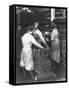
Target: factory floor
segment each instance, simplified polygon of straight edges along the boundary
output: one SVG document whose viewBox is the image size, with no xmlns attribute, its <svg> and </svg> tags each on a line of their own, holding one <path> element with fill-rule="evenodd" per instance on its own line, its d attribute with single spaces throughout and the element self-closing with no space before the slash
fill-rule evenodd
<svg viewBox="0 0 69 90">
<path fill-rule="evenodd" d="M 35 82 L 47 82 L 60 81 L 65 81 L 66 79 L 66 67 L 61 64 L 55 64 L 55 65 L 52 70 L 53 70 L 55 77 L 51 79 L 38 80 Z M 17 84 L 28 83 L 33 83 L 34 82 L 31 77 L 29 73 L 30 72 L 26 72 L 26 77 L 24 77 L 23 72 L 22 72 L 20 67 L 18 63 L 19 63 L 19 59 L 16 66 L 16 82 Z"/>
</svg>

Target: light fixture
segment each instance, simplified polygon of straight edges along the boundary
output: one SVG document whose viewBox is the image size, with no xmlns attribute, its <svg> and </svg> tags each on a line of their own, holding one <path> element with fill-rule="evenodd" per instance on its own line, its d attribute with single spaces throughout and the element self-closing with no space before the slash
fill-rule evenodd
<svg viewBox="0 0 69 90">
<path fill-rule="evenodd" d="M 22 9 L 22 10 L 27 12 L 30 13 L 32 12 L 29 8 L 25 7 L 23 8 Z"/>
</svg>

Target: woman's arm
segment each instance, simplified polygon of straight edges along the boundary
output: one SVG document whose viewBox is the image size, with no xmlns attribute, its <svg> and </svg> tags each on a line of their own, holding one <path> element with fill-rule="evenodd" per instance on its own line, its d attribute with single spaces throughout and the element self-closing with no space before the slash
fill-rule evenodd
<svg viewBox="0 0 69 90">
<path fill-rule="evenodd" d="M 43 46 L 42 46 L 37 42 L 33 36 L 32 35 L 31 40 L 32 43 L 40 48 L 43 48 Z"/>
<path fill-rule="evenodd" d="M 40 30 L 38 28 L 35 32 L 36 35 L 37 33 L 43 43 L 46 44 L 46 42 Z"/>
</svg>

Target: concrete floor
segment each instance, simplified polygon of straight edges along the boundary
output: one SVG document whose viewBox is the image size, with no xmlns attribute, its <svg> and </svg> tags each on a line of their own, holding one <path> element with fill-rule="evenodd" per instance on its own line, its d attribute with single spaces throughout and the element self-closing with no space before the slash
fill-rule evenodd
<svg viewBox="0 0 69 90">
<path fill-rule="evenodd" d="M 66 79 L 66 71 L 65 67 L 61 64 L 56 64 L 54 69 L 53 70 L 54 74 L 55 72 L 55 78 L 54 78 L 50 80 L 49 79 L 47 80 L 48 79 L 44 80 L 36 81 L 37 82 L 49 82 L 53 81 L 51 82 L 56 81 L 65 81 Z M 33 81 L 29 73 L 27 71 L 26 73 L 26 77 L 24 78 L 23 74 L 19 65 L 19 60 L 17 60 L 16 65 L 16 82 L 17 84 L 26 83 L 33 83 Z"/>
</svg>

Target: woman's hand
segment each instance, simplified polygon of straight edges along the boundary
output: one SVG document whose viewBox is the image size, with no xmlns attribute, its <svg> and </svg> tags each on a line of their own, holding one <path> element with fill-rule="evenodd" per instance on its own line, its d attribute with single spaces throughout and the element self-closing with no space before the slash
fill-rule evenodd
<svg viewBox="0 0 69 90">
<path fill-rule="evenodd" d="M 44 48 L 45 51 L 49 51 L 50 49 L 48 45 L 47 44 L 46 48 Z"/>
</svg>

